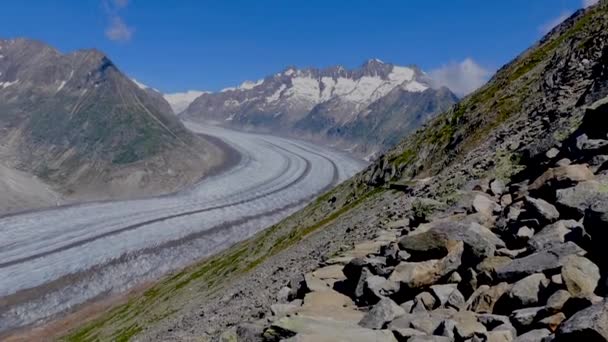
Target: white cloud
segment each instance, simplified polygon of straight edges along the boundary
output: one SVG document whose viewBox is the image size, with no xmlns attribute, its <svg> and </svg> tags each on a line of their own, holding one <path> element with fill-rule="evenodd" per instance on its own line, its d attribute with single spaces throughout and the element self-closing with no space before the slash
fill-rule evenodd
<svg viewBox="0 0 608 342">
<path fill-rule="evenodd" d="M 597 4 L 600 1 L 598 0 L 583 0 L 582 3 L 582 4 L 584 8 Z"/>
<path fill-rule="evenodd" d="M 128 6 L 130 0 L 102 0 L 102 4 L 108 18 L 109 24 L 105 31 L 105 34 L 107 38 L 113 41 L 124 42 L 129 41 L 132 37 L 135 30 L 132 26 L 127 25 L 120 13 L 122 10 Z"/>
<path fill-rule="evenodd" d="M 559 16 L 545 23 L 539 27 L 539 31 L 544 34 L 548 33 L 550 31 L 561 23 L 566 19 L 572 15 L 572 11 L 563 11 Z"/>
<path fill-rule="evenodd" d="M 436 87 L 441 86 L 445 86 L 447 87 L 458 96 L 463 96 L 470 93 L 486 83 L 492 72 L 476 63 L 473 59 L 467 58 L 459 63 L 454 62 L 444 65 L 436 69 L 432 70 L 428 73 Z"/>
<path fill-rule="evenodd" d="M 124 42 L 129 41 L 132 37 L 134 30 L 134 28 L 127 26 L 121 17 L 115 16 L 111 18 L 110 25 L 106 29 L 105 33 L 107 38 L 113 41 L 119 41 Z"/>
</svg>

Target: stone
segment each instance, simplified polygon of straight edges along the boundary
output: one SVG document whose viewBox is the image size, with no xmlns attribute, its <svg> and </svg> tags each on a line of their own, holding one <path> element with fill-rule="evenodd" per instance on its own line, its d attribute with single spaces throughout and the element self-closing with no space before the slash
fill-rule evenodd
<svg viewBox="0 0 608 342">
<path fill-rule="evenodd" d="M 368 279 L 374 275 L 370 272 L 368 268 L 362 268 L 358 273 L 358 279 L 356 280 L 355 287 L 353 293 L 354 298 L 356 298 L 360 300 L 364 300 L 371 299 L 369 298 L 363 298 L 366 294 L 365 290 L 367 279 Z M 353 271 L 353 277 L 355 273 Z M 346 266 L 344 269 L 346 270 Z M 374 298 L 370 298 L 373 300 Z"/>
<path fill-rule="evenodd" d="M 540 176 L 530 185 L 529 190 L 533 191 L 538 190 L 544 187 L 557 188 L 569 187 L 577 183 L 594 179 L 594 174 L 586 165 L 580 164 L 576 164 L 574 165 L 570 165 L 551 168 L 546 171 Z"/>
<path fill-rule="evenodd" d="M 274 316 L 279 317 L 290 315 L 298 311 L 300 308 L 302 304 L 302 300 L 297 299 L 293 301 L 293 302 L 285 304 L 275 304 L 271 305 L 271 312 Z"/>
<path fill-rule="evenodd" d="M 526 333 L 519 336 L 515 339 L 515 342 L 538 342 L 551 335 L 551 331 L 547 329 L 536 329 L 526 332 Z"/>
<path fill-rule="evenodd" d="M 402 307 L 405 311 L 407 313 L 412 313 L 413 305 L 414 307 L 414 302 L 412 299 L 401 304 L 400 307 Z"/>
<path fill-rule="evenodd" d="M 398 328 L 393 330 L 393 332 L 398 341 L 411 341 L 413 337 L 418 336 L 425 336 L 427 335 L 423 332 L 410 328 Z"/>
<path fill-rule="evenodd" d="M 506 248 L 496 249 L 496 255 L 499 256 L 506 256 L 512 259 L 516 258 L 525 253 L 528 251 L 527 248 L 516 249 L 514 250 L 508 249 Z"/>
<path fill-rule="evenodd" d="M 324 280 L 320 279 L 316 277 L 311 273 L 308 273 L 304 276 L 307 289 L 312 292 L 321 291 L 331 291 L 333 283 L 328 282 Z"/>
<path fill-rule="evenodd" d="M 261 340 L 262 335 L 264 331 L 264 327 L 262 325 L 250 323 L 240 323 L 236 328 L 236 335 L 238 336 L 237 341 L 256 341 Z"/>
<path fill-rule="evenodd" d="M 494 180 L 490 182 L 490 189 L 492 193 L 496 196 L 498 196 L 502 195 L 505 191 L 505 186 L 504 182 L 498 179 L 494 179 Z"/>
<path fill-rule="evenodd" d="M 284 340 L 301 335 L 303 339 L 292 339 L 291 341 L 321 342 L 340 341 L 365 342 L 368 341 L 396 342 L 397 341 L 392 332 L 387 330 L 374 330 L 361 327 L 350 321 L 341 320 L 310 316 L 297 315 L 289 317 L 285 317 L 273 322 L 263 335 L 265 340 L 274 341 Z M 250 341 L 257 341 L 262 340 L 261 337 Z"/>
<path fill-rule="evenodd" d="M 506 207 L 512 204 L 513 202 L 513 198 L 511 194 L 504 194 L 500 199 L 500 204 L 502 207 Z"/>
<path fill-rule="evenodd" d="M 286 303 L 290 298 L 290 294 L 292 291 L 293 290 L 289 287 L 285 286 L 280 289 L 277 294 L 277 302 L 280 303 Z"/>
<path fill-rule="evenodd" d="M 525 200 L 527 212 L 533 215 L 533 218 L 539 219 L 542 222 L 551 223 L 557 220 L 560 215 L 558 210 L 551 204 L 542 199 L 536 199 L 526 195 Z"/>
<path fill-rule="evenodd" d="M 496 327 L 504 325 L 510 325 L 510 321 L 509 317 L 501 315 L 491 314 L 477 314 L 477 320 L 485 326 L 489 330 L 494 330 Z"/>
<path fill-rule="evenodd" d="M 497 280 L 512 282 L 516 281 L 526 276 L 537 273 L 544 273 L 548 272 L 555 273 L 559 270 L 563 263 L 565 255 L 584 255 L 585 251 L 572 242 L 567 242 L 562 245 L 553 246 L 549 249 L 537 252 L 519 259 L 515 259 L 509 263 L 496 268 L 495 272 Z"/>
<path fill-rule="evenodd" d="M 390 281 L 383 277 L 374 275 L 369 277 L 365 280 L 363 291 L 363 298 L 359 297 L 362 302 L 369 303 L 375 303 L 379 301 L 382 297 L 389 296 L 399 291 L 400 284 L 396 282 Z"/>
<path fill-rule="evenodd" d="M 518 241 L 527 241 L 534 236 L 535 232 L 534 230 L 526 226 L 521 226 L 518 230 L 516 234 L 516 237 Z"/>
<path fill-rule="evenodd" d="M 572 212 L 582 216 L 590 207 L 596 203 L 608 200 L 608 187 L 597 181 L 592 180 L 579 183 L 576 186 L 557 190 L 556 193 L 556 203 L 562 207 L 568 209 Z"/>
<path fill-rule="evenodd" d="M 438 231 L 428 231 L 423 233 L 404 236 L 399 242 L 399 247 L 411 255 L 410 261 L 417 261 L 442 258 L 446 256 L 448 252 L 449 238 L 444 234 Z"/>
<path fill-rule="evenodd" d="M 608 146 L 608 140 L 598 139 L 589 139 L 586 134 L 582 134 L 581 136 L 577 137 L 576 142 L 576 147 L 580 150 L 584 152 L 591 153 L 597 153 L 604 147 Z"/>
<path fill-rule="evenodd" d="M 407 340 L 407 342 L 453 342 L 453 340 L 447 337 L 441 336 L 432 336 L 426 335 L 424 336 L 415 336 Z"/>
<path fill-rule="evenodd" d="M 351 321 L 355 323 L 359 322 L 365 314 L 357 310 L 352 300 L 348 297 L 335 291 L 330 291 L 312 292 L 305 295 L 303 304 L 298 311 L 298 315 L 304 315 L 314 317 L 320 317 L 334 319 L 344 321 Z"/>
<path fill-rule="evenodd" d="M 475 335 L 484 334 L 487 330 L 485 326 L 478 321 L 476 316 L 474 312 L 468 311 L 461 311 L 454 314 L 452 318 L 456 323 L 454 331 L 457 340 L 465 340 L 471 338 Z"/>
<path fill-rule="evenodd" d="M 450 251 L 447 256 L 441 259 L 414 263 L 412 262 L 403 262 L 396 266 L 389 278 L 390 281 L 400 282 L 402 288 L 418 288 L 433 285 L 443 277 L 457 269 L 461 264 L 461 259 L 463 251 L 463 243 L 459 242 L 450 247 Z"/>
<path fill-rule="evenodd" d="M 596 288 L 601 277 L 599 267 L 588 259 L 580 256 L 573 255 L 567 257 L 563 265 L 561 272 L 561 276 L 568 291 L 574 296 L 579 296 L 577 297 L 592 295 Z"/>
<path fill-rule="evenodd" d="M 545 155 L 548 159 L 552 159 L 558 156 L 560 152 L 560 150 L 554 147 L 553 147 L 545 153 Z"/>
<path fill-rule="evenodd" d="M 555 286 L 560 287 L 563 285 L 563 279 L 561 276 L 561 274 L 555 274 L 551 276 L 551 281 Z"/>
<path fill-rule="evenodd" d="M 560 312 L 566 303 L 571 297 L 570 293 L 568 291 L 564 290 L 559 290 L 555 292 L 548 298 L 546 305 L 547 310 L 551 312 Z"/>
<path fill-rule="evenodd" d="M 236 327 L 232 327 L 222 332 L 222 333 L 219 337 L 219 341 L 222 342 L 236 342 L 238 341 L 238 337 L 236 329 Z"/>
<path fill-rule="evenodd" d="M 447 308 L 455 308 L 453 309 L 459 310 L 463 309 L 466 303 L 465 299 L 461 292 L 458 290 L 454 290 L 450 295 L 447 302 L 443 305 Z"/>
<path fill-rule="evenodd" d="M 576 313 L 563 323 L 561 324 L 556 333 L 556 341 L 569 341 L 573 340 L 582 341 L 608 341 L 608 301 L 604 300 Z"/>
<path fill-rule="evenodd" d="M 414 297 L 414 305 L 412 309 L 412 311 L 417 311 L 417 308 L 420 307 L 424 308 L 424 311 L 429 311 L 433 310 L 436 306 L 437 302 L 436 298 L 430 293 L 428 292 L 422 292 Z"/>
<path fill-rule="evenodd" d="M 452 272 L 450 276 L 447 280 L 447 282 L 453 284 L 457 284 L 461 282 L 462 280 L 462 278 L 458 272 Z"/>
<path fill-rule="evenodd" d="M 468 254 L 480 260 L 493 255 L 496 249 L 505 247 L 505 243 L 490 230 L 476 222 L 439 221 L 431 223 L 423 228 L 419 227 L 414 233 L 403 238 L 400 242 L 400 248 L 404 249 L 414 257 L 416 252 L 428 250 L 428 246 L 440 246 L 449 242 L 462 241 Z M 430 257 L 424 256 L 416 259 L 421 260 L 426 260 Z M 441 247 L 444 254 L 446 247 Z M 433 251 L 439 251 L 437 248 Z M 424 236 L 417 236 L 422 234 Z"/>
<path fill-rule="evenodd" d="M 511 313 L 511 320 L 516 326 L 516 328 L 527 328 L 537 321 L 542 319 L 542 314 L 545 307 L 532 307 L 516 310 Z"/>
<path fill-rule="evenodd" d="M 608 186 L 604 186 L 601 191 L 601 198 L 597 198 L 595 202 L 591 205 L 585 213 L 584 225 L 589 228 L 589 232 L 595 239 L 599 239 L 601 241 L 605 241 L 604 238 L 608 235 L 606 231 L 608 230 Z"/>
<path fill-rule="evenodd" d="M 478 194 L 474 197 L 472 205 L 474 212 L 476 212 L 486 216 L 493 216 L 495 213 L 500 212 L 500 207 L 495 201 L 484 194 Z"/>
<path fill-rule="evenodd" d="M 539 321 L 537 325 L 541 327 L 545 328 L 552 332 L 555 332 L 559 326 L 566 318 L 565 314 L 561 312 L 560 312 L 551 316 L 544 318 Z"/>
<path fill-rule="evenodd" d="M 449 299 L 451 294 L 455 291 L 457 291 L 457 284 L 440 284 L 438 285 L 434 285 L 430 287 L 430 291 L 435 298 L 439 305 L 439 306 L 443 306 L 447 303 Z"/>
<path fill-rule="evenodd" d="M 539 232 L 532 236 L 528 243 L 529 246 L 535 251 L 546 249 L 554 245 L 560 244 L 569 241 L 581 242 L 584 234 L 584 229 L 582 225 L 576 221 L 572 220 L 560 220 L 541 229 Z"/>
<path fill-rule="evenodd" d="M 382 329 L 386 324 L 390 322 L 397 317 L 406 313 L 405 310 L 392 300 L 387 298 L 382 298 L 377 304 L 373 306 L 369 312 L 363 317 L 359 323 L 359 325 L 366 328 L 375 329 Z"/>
<path fill-rule="evenodd" d="M 513 337 L 517 336 L 517 330 L 513 327 L 511 323 L 505 323 L 494 328 L 492 331 L 506 331 L 510 333 Z"/>
<path fill-rule="evenodd" d="M 478 340 L 479 341 L 492 342 L 511 342 L 514 340 L 514 336 L 512 332 L 507 330 L 501 330 L 497 331 L 489 331 L 485 333 L 483 338 Z"/>
<path fill-rule="evenodd" d="M 570 159 L 566 158 L 562 158 L 556 162 L 556 166 L 560 167 L 563 166 L 567 166 L 572 164 L 572 161 Z"/>
<path fill-rule="evenodd" d="M 537 305 L 542 292 L 546 289 L 549 284 L 549 280 L 542 273 L 538 273 L 526 277 L 520 280 L 513 285 L 508 293 L 508 302 L 506 305 L 510 308 L 533 306 Z"/>
<path fill-rule="evenodd" d="M 485 259 L 476 266 L 476 270 L 479 272 L 484 272 L 495 273 L 496 268 L 508 264 L 513 260 L 511 258 L 504 256 L 492 256 Z"/>
<path fill-rule="evenodd" d="M 291 291 L 289 297 L 290 301 L 292 299 L 299 298 L 303 298 L 304 296 L 308 291 L 306 287 L 305 279 L 304 278 L 304 274 L 298 274 L 290 279 L 289 284 L 290 289 L 291 287 Z"/>
<path fill-rule="evenodd" d="M 442 321 L 434 333 L 434 335 L 447 337 L 453 340 L 456 338 L 455 332 L 457 324 L 458 323 L 451 319 L 447 319 L 443 321 Z"/>
<path fill-rule="evenodd" d="M 406 314 L 395 318 L 388 326 L 389 331 L 404 328 L 412 328 L 424 332 L 425 334 L 432 335 L 438 328 L 442 321 L 449 319 L 453 316 L 454 312 L 455 311 L 443 309 L 438 309 L 431 312 L 426 312 Z"/>
<path fill-rule="evenodd" d="M 505 282 L 503 282 L 495 286 L 482 285 L 474 292 L 468 300 L 466 304 L 466 308 L 477 313 L 490 313 L 494 312 L 494 307 L 500 298 L 511 289 L 511 285 Z"/>
</svg>

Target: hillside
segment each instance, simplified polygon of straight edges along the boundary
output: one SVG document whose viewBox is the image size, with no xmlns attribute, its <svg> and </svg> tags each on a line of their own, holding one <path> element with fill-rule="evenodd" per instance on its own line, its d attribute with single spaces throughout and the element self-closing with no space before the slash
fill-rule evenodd
<svg viewBox="0 0 608 342">
<path fill-rule="evenodd" d="M 206 141 L 189 133 L 175 116 L 161 94 L 142 89 L 127 77 L 103 54 L 96 50 L 82 50 L 66 54 L 38 41 L 23 39 L 0 40 L 0 147 L 0 164 L 12 174 L 25 173 L 47 185 L 51 201 L 29 201 L 27 197 L 48 197 L 35 190 L 21 192 L 22 185 L 4 184 L 15 191 L 1 196 L 25 198 L 14 206 L 0 208 L 1 211 L 51 205 L 76 200 L 119 198 L 157 194 L 172 191 L 197 181 L 205 171 L 221 162 L 221 151 Z"/>
<path fill-rule="evenodd" d="M 487 84 L 409 136 L 357 176 L 324 195 L 303 210 L 250 239 L 164 280 L 69 335 L 67 340 L 88 340 L 135 337 L 155 341 L 219 338 L 226 340 L 367 341 L 489 340 L 504 341 L 538 341 L 608 340 L 606 285 L 607 270 L 603 249 L 606 225 L 606 183 L 608 92 L 608 1 L 578 12 L 500 70 Z"/>
<path fill-rule="evenodd" d="M 392 146 L 410 132 L 457 101 L 457 97 L 447 88 L 433 88 L 427 75 L 414 66 L 400 67 L 373 58 L 354 70 L 338 66 L 322 69 L 299 69 L 291 67 L 256 82 L 247 81 L 238 87 L 225 89 L 217 93 L 206 93 L 195 99 L 182 114 L 186 118 L 203 121 L 244 130 L 277 133 L 318 142 L 331 144 L 368 158 Z"/>
</svg>

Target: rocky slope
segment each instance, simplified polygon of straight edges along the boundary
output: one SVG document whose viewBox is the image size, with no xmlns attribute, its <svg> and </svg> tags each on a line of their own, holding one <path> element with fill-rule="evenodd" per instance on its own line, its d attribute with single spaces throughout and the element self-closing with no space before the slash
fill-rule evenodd
<svg viewBox="0 0 608 342">
<path fill-rule="evenodd" d="M 398 144 L 361 174 L 319 198 L 305 209 L 243 243 L 176 274 L 70 335 L 72 339 L 90 340 L 137 336 L 139 340 L 177 341 L 190 339 L 236 341 L 369 341 L 570 341 L 575 340 L 608 341 L 607 266 L 602 249 L 606 238 L 608 134 L 608 0 L 578 12 L 498 72 L 488 84 Z"/>
<path fill-rule="evenodd" d="M 179 114 L 186 110 L 189 105 L 197 98 L 204 94 L 209 93 L 204 91 L 189 90 L 185 92 L 180 93 L 176 93 L 164 94 L 164 98 L 170 105 L 175 114 Z"/>
<path fill-rule="evenodd" d="M 189 133 L 172 113 L 168 103 L 156 92 L 141 89 L 129 79 L 101 52 L 94 50 L 80 50 L 66 55 L 41 42 L 24 39 L 0 40 L 0 161 L 4 168 L 34 176 L 65 200 L 114 198 L 146 195 L 175 190 L 200 178 L 202 172 L 219 163 L 221 154 L 217 147 Z M 13 195 L 19 197 L 29 194 L 17 192 Z M 21 209 L 27 208 L 27 199 Z"/>
<path fill-rule="evenodd" d="M 332 143 L 360 154 L 369 156 L 392 145 L 427 120 L 457 101 L 457 97 L 446 88 L 433 89 L 427 76 L 416 67 L 401 67 L 375 60 L 369 60 L 358 69 L 348 70 L 340 66 L 323 69 L 297 69 L 292 67 L 257 82 L 246 82 L 236 88 L 227 88 L 218 93 L 202 94 L 182 113 L 187 118 L 208 121 L 241 129 L 279 133 L 312 140 Z"/>
</svg>

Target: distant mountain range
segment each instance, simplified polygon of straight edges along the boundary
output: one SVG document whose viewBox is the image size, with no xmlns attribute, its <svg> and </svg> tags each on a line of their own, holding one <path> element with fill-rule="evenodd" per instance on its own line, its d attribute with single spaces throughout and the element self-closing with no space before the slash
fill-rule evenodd
<svg viewBox="0 0 608 342">
<path fill-rule="evenodd" d="M 30 175 L 48 186 L 48 191 L 57 193 L 60 198 L 92 199 L 126 197 L 171 191 L 198 180 L 205 170 L 217 163 L 218 148 L 190 133 L 173 113 L 170 106 L 160 93 L 151 89 L 141 88 L 121 72 L 110 59 L 98 50 L 84 50 L 63 54 L 42 42 L 25 39 L 0 40 L 0 144 L 0 166 L 27 179 Z M 27 208 L 29 194 L 16 190 L 12 193 L 0 194 L 0 212 L 3 198 L 23 198 L 22 204 Z M 17 187 L 3 184 L 9 189 L 21 189 Z"/>
<path fill-rule="evenodd" d="M 194 100 L 181 114 L 185 118 L 253 131 L 278 133 L 333 144 L 368 157 L 391 146 L 436 114 L 448 108 L 459 99 L 447 88 L 433 88 L 431 79 L 416 66 L 403 67 L 383 62 L 377 59 L 370 59 L 359 68 L 349 70 L 341 66 L 322 69 L 298 69 L 290 66 L 283 71 L 254 82 L 247 81 L 237 87 L 224 89 L 215 93 L 204 93 Z"/>
</svg>

